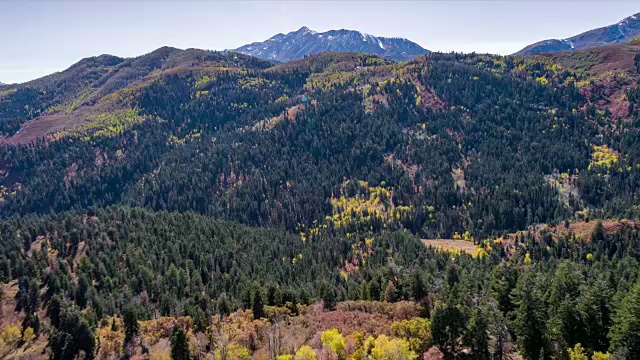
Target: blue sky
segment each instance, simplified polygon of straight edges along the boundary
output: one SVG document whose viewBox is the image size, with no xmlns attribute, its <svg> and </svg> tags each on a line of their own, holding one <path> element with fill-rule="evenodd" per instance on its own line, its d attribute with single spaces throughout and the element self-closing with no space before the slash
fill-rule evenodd
<svg viewBox="0 0 640 360">
<path fill-rule="evenodd" d="M 64 69 L 82 58 L 107 53 L 125 57 L 138 56 L 165 45 L 181 48 L 191 47 L 216 50 L 234 48 L 250 42 L 261 41 L 277 33 L 293 31 L 304 25 L 318 31 L 343 28 L 357 30 L 380 36 L 405 37 L 432 51 L 471 51 L 510 54 L 533 42 L 549 38 L 565 38 L 590 29 L 611 24 L 640 11 L 640 3 L 636 1 L 557 0 L 553 1 L 510 0 L 494 1 L 350 1 L 266 1 L 167 1 L 154 2 L 149 0 L 104 2 L 86 0 L 56 1 L 0 0 L 0 81 L 5 83 L 22 82 Z"/>
</svg>

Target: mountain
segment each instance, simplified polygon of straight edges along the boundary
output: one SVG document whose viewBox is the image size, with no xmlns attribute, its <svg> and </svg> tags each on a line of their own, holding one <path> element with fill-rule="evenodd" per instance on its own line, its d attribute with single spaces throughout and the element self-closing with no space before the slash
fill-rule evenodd
<svg viewBox="0 0 640 360">
<path fill-rule="evenodd" d="M 406 61 L 416 56 L 426 54 L 430 52 L 413 42 L 403 38 L 391 38 L 379 37 L 351 30 L 332 30 L 321 33 L 303 27 L 298 30 L 285 34 L 280 33 L 262 42 L 257 42 L 239 47 L 235 51 L 265 59 L 283 62 L 302 58 L 308 55 L 329 51 L 342 52 L 354 52 L 374 54 L 384 58 L 396 61 Z"/>
<path fill-rule="evenodd" d="M 7 150 L 2 187 L 22 186 L 22 190 L 4 199 L 0 211 L 8 214 L 78 208 L 86 204 L 133 204 L 158 210 L 191 210 L 253 225 L 282 226 L 291 231 L 329 216 L 328 195 L 335 196 L 345 178 L 381 179 L 387 176 L 376 172 L 387 164 L 409 177 L 395 193 L 397 203 L 425 203 L 424 193 L 433 186 L 430 176 L 463 169 L 470 160 L 473 178 L 457 178 L 451 198 L 471 198 L 474 203 L 503 200 L 499 194 L 489 200 L 481 189 L 491 186 L 507 187 L 530 178 L 530 183 L 517 185 L 542 191 L 553 170 L 579 169 L 584 192 L 567 205 L 549 197 L 532 197 L 530 207 L 544 209 L 534 217 L 547 222 L 584 207 L 591 201 L 593 206 L 610 206 L 614 214 L 625 182 L 636 178 L 624 176 L 604 198 L 590 193 L 588 164 L 592 159 L 588 144 L 601 144 L 601 121 L 626 123 L 638 113 L 635 97 L 637 80 L 636 45 L 619 45 L 566 53 L 537 55 L 525 59 L 485 55 L 429 54 L 399 65 L 370 54 L 325 52 L 279 65 L 240 53 L 164 48 L 129 60 L 107 55 L 84 59 L 64 71 L 20 85 L 0 94 L 1 150 Z M 487 226 L 482 214 L 451 209 L 438 202 L 445 213 L 456 213 L 429 224 L 423 217 L 403 226 L 420 235 L 446 237 L 471 222 L 479 234 L 522 228 L 534 221 L 523 216 Z M 491 147 L 503 143 L 521 150 L 518 160 L 530 168 L 519 169 L 532 177 L 493 177 L 495 163 L 513 168 L 513 158 Z M 14 149 L 45 140 L 42 156 L 59 158 L 60 169 L 42 159 L 19 161 Z M 207 185 L 227 170 L 236 178 L 203 188 L 190 167 L 203 169 Z M 227 182 L 241 181 L 243 191 L 224 200 L 217 195 L 230 191 Z M 530 106 L 520 109 L 522 99 L 502 100 L 516 96 L 513 88 L 525 88 Z M 243 205 L 264 195 L 268 203 L 246 213 Z M 103 174 L 110 174 L 109 188 L 90 189 Z M 610 145 L 617 154 L 636 151 L 624 142 Z M 183 151 L 177 146 L 193 141 L 206 148 Z M 312 169 L 319 164 L 327 168 L 325 176 L 316 179 Z M 284 178 L 297 191 L 279 189 Z M 569 124 L 575 133 L 554 134 Z M 519 200 L 507 196 L 513 207 L 523 207 Z M 35 151 L 26 146 L 24 156 L 31 157 Z M 46 173 L 36 164 L 40 161 L 48 164 Z M 202 135 L 216 144 L 199 143 Z M 568 112 L 548 118 L 546 112 Z M 81 154 L 84 160 L 74 165 L 73 160 Z M 51 178 L 74 180 L 48 183 Z M 258 178 L 271 184 L 266 191 Z M 250 177 L 238 181 L 240 172 Z M 222 157 L 235 160 L 228 166 Z M 491 86 L 492 74 L 499 83 Z M 292 168 L 282 166 L 296 160 Z M 216 157 L 215 167 L 207 163 Z M 93 157 L 99 147 L 100 159 Z M 620 125 L 609 130 L 618 133 Z"/>
<path fill-rule="evenodd" d="M 0 86 L 2 86 L 7 85 L 7 84 L 0 82 Z"/>
<path fill-rule="evenodd" d="M 261 68 L 272 66 L 269 62 L 241 54 L 228 55 L 221 52 L 193 49 L 184 50 L 168 47 L 162 47 L 148 54 L 126 59 L 110 55 L 102 55 L 83 59 L 62 71 L 18 85 L 12 85 L 13 92 L 0 96 L 1 103 L 0 110 L 0 135 L 13 135 L 0 140 L 12 144 L 28 143 L 38 138 L 42 138 L 54 133 L 68 131 L 84 126 L 117 109 L 128 108 L 128 103 L 139 91 L 143 84 L 153 81 L 167 73 L 177 74 L 211 66 L 235 68 L 239 66 L 254 66 Z"/>
<path fill-rule="evenodd" d="M 534 359 L 610 351 L 620 358 L 638 358 L 637 331 L 628 323 L 636 320 L 640 289 L 640 209 L 639 64 L 636 43 L 525 57 L 480 54 L 432 53 L 399 63 L 366 53 L 326 52 L 279 64 L 239 53 L 165 48 L 129 60 L 107 55 L 82 60 L 64 71 L 0 91 L 0 291 L 0 353 L 2 358 L 170 358 L 170 349 L 181 358 L 291 358 L 302 359 L 327 358 L 488 358 L 490 353 L 505 357 Z M 547 345 L 547 325 L 571 331 L 556 331 Z"/>
<path fill-rule="evenodd" d="M 541 41 L 530 45 L 515 53 L 523 56 L 539 53 L 551 53 L 564 51 L 586 49 L 601 46 L 616 44 L 624 44 L 637 37 L 640 36 L 640 12 L 622 20 L 616 24 L 595 29 L 580 34 L 566 39 L 553 39 Z"/>
</svg>

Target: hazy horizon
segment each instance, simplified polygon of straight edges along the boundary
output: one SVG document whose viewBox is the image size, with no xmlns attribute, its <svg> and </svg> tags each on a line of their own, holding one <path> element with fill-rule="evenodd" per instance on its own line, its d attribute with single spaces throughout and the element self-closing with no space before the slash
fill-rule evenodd
<svg viewBox="0 0 640 360">
<path fill-rule="evenodd" d="M 191 1 L 176 3 L 165 1 L 157 3 L 142 0 L 134 2 L 90 2 L 62 1 L 0 1 L 0 23 L 6 35 L 0 45 L 0 82 L 9 83 L 23 82 L 65 69 L 82 58 L 104 54 L 126 57 L 139 56 L 163 46 L 220 50 L 236 48 L 245 44 L 264 40 L 278 33 L 286 33 L 304 26 L 319 32 L 341 28 L 360 31 L 378 36 L 407 38 L 432 51 L 484 52 L 509 55 L 534 42 L 551 38 L 566 38 L 591 29 L 612 24 L 640 11 L 640 6 L 634 1 L 561 1 L 554 2 L 524 1 L 414 1 L 392 2 L 278 1 L 211 2 Z"/>
</svg>

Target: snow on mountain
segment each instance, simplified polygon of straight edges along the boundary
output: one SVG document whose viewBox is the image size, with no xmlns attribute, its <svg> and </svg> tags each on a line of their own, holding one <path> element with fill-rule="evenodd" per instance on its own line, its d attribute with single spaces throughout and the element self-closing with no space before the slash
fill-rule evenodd
<svg viewBox="0 0 640 360">
<path fill-rule="evenodd" d="M 402 38 L 391 38 L 379 37 L 357 31 L 341 29 L 319 33 L 304 26 L 298 30 L 284 34 L 280 33 L 262 42 L 257 42 L 242 46 L 234 50 L 235 51 L 265 59 L 274 60 L 283 62 L 302 58 L 307 55 L 330 51 L 347 52 L 357 52 L 373 54 L 396 61 L 406 61 L 416 56 L 426 54 L 430 52 L 412 41 Z"/>
<path fill-rule="evenodd" d="M 557 52 L 571 50 L 577 50 L 590 48 L 600 46 L 626 43 L 636 37 L 640 36 L 640 12 L 622 20 L 616 24 L 591 30 L 575 36 L 565 39 L 554 39 L 541 41 L 530 45 L 517 52 L 518 55 L 529 55 L 537 53 L 550 52 Z"/>
</svg>

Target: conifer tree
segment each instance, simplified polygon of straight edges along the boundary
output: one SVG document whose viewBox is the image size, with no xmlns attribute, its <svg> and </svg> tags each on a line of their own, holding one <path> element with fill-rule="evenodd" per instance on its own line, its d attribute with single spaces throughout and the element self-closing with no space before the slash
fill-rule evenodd
<svg viewBox="0 0 640 360">
<path fill-rule="evenodd" d="M 182 327 L 178 325 L 175 325 L 172 333 L 171 340 L 171 360 L 189 360 L 190 356 L 189 347 L 186 333 Z"/>
</svg>

